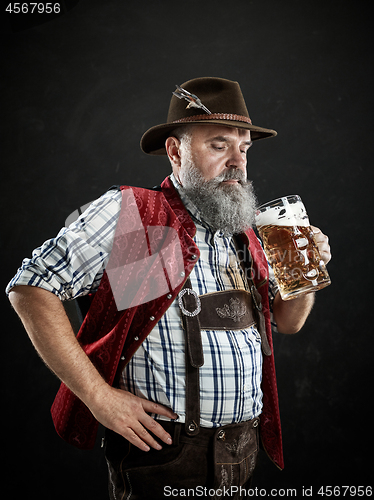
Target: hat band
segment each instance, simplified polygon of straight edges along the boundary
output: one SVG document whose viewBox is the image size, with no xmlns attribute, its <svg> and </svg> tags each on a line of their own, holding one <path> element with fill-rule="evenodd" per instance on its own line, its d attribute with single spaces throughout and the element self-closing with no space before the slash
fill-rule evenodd
<svg viewBox="0 0 374 500">
<path fill-rule="evenodd" d="M 223 113 L 214 113 L 209 115 L 203 114 L 205 115 L 198 115 L 182 118 L 174 121 L 171 123 L 178 123 L 191 122 L 203 120 L 216 120 L 237 121 L 244 122 L 252 125 L 251 118 L 240 115 Z"/>
</svg>

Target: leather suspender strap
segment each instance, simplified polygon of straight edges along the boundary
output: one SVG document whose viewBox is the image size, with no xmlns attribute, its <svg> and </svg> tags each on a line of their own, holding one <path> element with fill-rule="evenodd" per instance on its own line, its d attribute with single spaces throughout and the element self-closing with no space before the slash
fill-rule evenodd
<svg viewBox="0 0 374 500">
<path fill-rule="evenodd" d="M 250 273 L 248 280 L 250 287 L 250 293 L 232 290 L 224 292 L 219 292 L 199 297 L 192 287 L 190 278 L 187 279 L 178 297 L 179 306 L 182 313 L 182 320 L 186 338 L 185 357 L 186 383 L 186 409 L 185 430 L 188 435 L 193 436 L 198 434 L 200 427 L 200 396 L 199 369 L 204 363 L 201 333 L 201 326 L 207 329 L 213 329 L 217 328 L 229 330 L 233 327 L 228 322 L 238 322 L 235 329 L 243 329 L 256 322 L 261 339 L 261 345 L 264 356 L 269 356 L 271 352 L 266 333 L 265 321 L 262 309 L 261 296 L 255 286 Z M 228 297 L 232 297 L 231 308 L 226 303 Z M 223 299 L 224 307 L 213 308 L 214 303 L 221 305 Z M 217 318 L 212 319 L 212 310 L 216 312 Z M 218 316 L 225 318 L 221 325 Z M 213 323 L 212 327 L 208 328 L 207 324 Z M 240 324 L 239 319 L 243 320 L 245 324 Z M 238 307 L 236 301 L 242 305 Z M 200 325 L 200 317 L 202 322 Z"/>
<path fill-rule="evenodd" d="M 204 363 L 200 326 L 198 315 L 199 310 L 201 306 L 197 294 L 192 289 L 189 277 L 179 295 L 179 304 L 183 312 L 182 319 L 186 337 L 185 359 L 186 379 L 186 407 L 185 430 L 188 435 L 192 436 L 197 435 L 200 429 L 200 396 L 199 369 Z"/>
<path fill-rule="evenodd" d="M 267 338 L 265 320 L 262 304 L 262 298 L 255 285 L 253 279 L 253 263 L 251 255 L 247 246 L 236 236 L 235 241 L 237 248 L 241 251 L 244 258 L 241 263 L 243 271 L 246 275 L 253 301 L 254 306 L 253 311 L 259 334 L 261 338 L 261 345 L 262 351 L 265 356 L 270 356 L 272 352 Z M 246 269 L 245 263 L 250 264 L 250 268 Z"/>
<path fill-rule="evenodd" d="M 254 309 L 254 313 L 257 318 L 257 328 L 261 338 L 261 345 L 262 351 L 265 356 L 271 356 L 271 349 L 268 340 L 266 332 L 266 327 L 264 314 L 262 308 L 261 295 L 254 284 L 252 278 L 248 281 L 250 282 L 251 292 L 253 300 L 254 305 L 255 305 Z"/>
</svg>

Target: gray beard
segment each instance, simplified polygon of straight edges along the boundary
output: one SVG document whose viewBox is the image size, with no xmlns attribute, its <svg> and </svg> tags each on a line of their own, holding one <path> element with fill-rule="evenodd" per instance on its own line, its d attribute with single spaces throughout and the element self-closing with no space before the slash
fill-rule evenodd
<svg viewBox="0 0 374 500">
<path fill-rule="evenodd" d="M 251 181 L 247 181 L 243 172 L 233 167 L 229 169 L 219 176 L 208 181 L 206 181 L 197 168 L 190 164 L 185 167 L 182 178 L 183 185 L 182 190 L 194 204 L 200 212 L 202 220 L 208 224 L 215 231 L 221 231 L 226 236 L 242 233 L 254 225 L 257 202 Z M 235 179 L 239 181 L 237 185 L 229 185 L 222 184 L 223 180 Z"/>
</svg>

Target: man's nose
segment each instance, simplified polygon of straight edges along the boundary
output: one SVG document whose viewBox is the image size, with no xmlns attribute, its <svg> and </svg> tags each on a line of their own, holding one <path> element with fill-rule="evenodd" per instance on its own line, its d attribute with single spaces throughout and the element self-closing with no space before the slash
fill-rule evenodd
<svg viewBox="0 0 374 500">
<path fill-rule="evenodd" d="M 247 163 L 247 155 L 239 150 L 232 150 L 229 158 L 226 164 L 227 167 L 231 167 L 238 168 L 245 170 Z"/>
</svg>

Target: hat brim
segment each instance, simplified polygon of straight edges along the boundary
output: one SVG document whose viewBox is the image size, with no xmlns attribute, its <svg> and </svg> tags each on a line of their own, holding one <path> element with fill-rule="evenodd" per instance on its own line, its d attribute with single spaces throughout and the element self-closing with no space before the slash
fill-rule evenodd
<svg viewBox="0 0 374 500">
<path fill-rule="evenodd" d="M 277 135 L 276 130 L 268 129 L 240 121 L 228 120 L 213 119 L 211 120 L 200 120 L 176 123 L 169 123 L 155 126 L 146 131 L 142 137 L 140 142 L 140 146 L 143 152 L 150 155 L 166 155 L 165 142 L 167 138 L 173 130 L 182 126 L 194 124 L 216 125 L 251 130 L 251 141 L 273 137 Z"/>
</svg>

